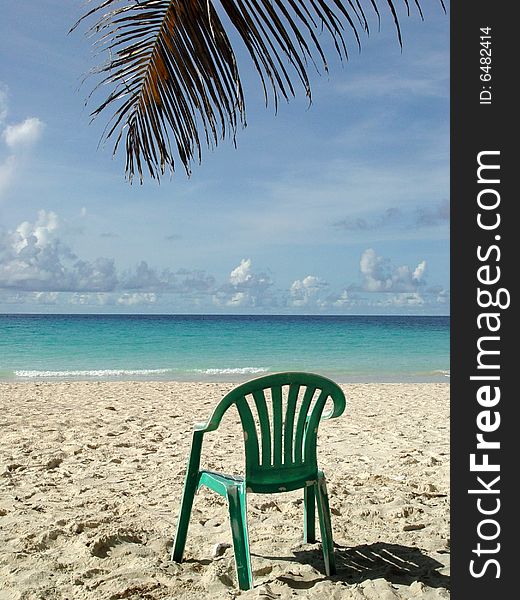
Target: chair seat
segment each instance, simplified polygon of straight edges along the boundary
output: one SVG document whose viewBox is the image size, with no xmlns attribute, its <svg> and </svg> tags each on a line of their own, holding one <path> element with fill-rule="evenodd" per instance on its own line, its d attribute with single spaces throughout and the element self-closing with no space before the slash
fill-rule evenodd
<svg viewBox="0 0 520 600">
<path fill-rule="evenodd" d="M 247 491 L 258 493 L 271 493 L 286 492 L 304 488 L 316 484 L 318 477 L 318 470 L 307 465 L 296 465 L 294 466 L 268 467 L 257 469 L 255 473 L 246 479 Z"/>
<path fill-rule="evenodd" d="M 304 478 L 298 477 L 292 478 L 288 475 L 282 485 L 278 482 L 247 481 L 246 491 L 256 493 L 264 493 L 287 492 L 315 485 L 320 477 L 324 477 L 322 471 L 317 471 L 313 478 L 306 477 Z M 204 485 L 225 497 L 229 488 L 244 485 L 245 480 L 242 476 L 226 474 L 209 470 L 199 470 L 199 480 L 197 485 L 197 489 Z M 298 473 L 297 468 L 294 472 Z"/>
</svg>

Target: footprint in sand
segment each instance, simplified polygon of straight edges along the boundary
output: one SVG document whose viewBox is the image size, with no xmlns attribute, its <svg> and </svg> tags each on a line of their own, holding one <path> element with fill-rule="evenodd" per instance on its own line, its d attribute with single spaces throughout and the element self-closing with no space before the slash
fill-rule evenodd
<svg viewBox="0 0 520 600">
<path fill-rule="evenodd" d="M 144 544 L 144 534 L 130 531 L 123 531 L 113 534 L 107 535 L 103 535 L 98 538 L 91 544 L 90 551 L 91 554 L 99 558 L 107 558 L 113 548 L 122 544 Z"/>
</svg>

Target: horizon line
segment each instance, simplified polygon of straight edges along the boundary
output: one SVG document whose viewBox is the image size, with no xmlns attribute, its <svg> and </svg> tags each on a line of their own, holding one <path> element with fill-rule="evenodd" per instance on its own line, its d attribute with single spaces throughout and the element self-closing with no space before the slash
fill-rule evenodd
<svg viewBox="0 0 520 600">
<path fill-rule="evenodd" d="M 404 314 L 356 313 L 357 314 L 333 313 L 324 314 L 316 313 L 214 313 L 147 313 L 115 312 L 58 312 L 54 313 L 50 312 L 0 312 L 0 316 L 106 316 L 197 316 L 250 317 L 333 317 L 436 317 L 450 317 L 450 313 L 444 314 Z"/>
</svg>

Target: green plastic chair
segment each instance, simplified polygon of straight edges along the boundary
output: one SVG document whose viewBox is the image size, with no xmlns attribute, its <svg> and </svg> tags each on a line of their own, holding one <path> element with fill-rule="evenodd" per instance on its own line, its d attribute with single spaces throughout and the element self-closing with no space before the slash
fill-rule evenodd
<svg viewBox="0 0 520 600">
<path fill-rule="evenodd" d="M 339 417 L 345 409 L 345 396 L 337 384 L 326 378 L 312 373 L 288 372 L 261 377 L 236 387 L 221 400 L 208 422 L 194 424 L 192 445 L 188 463 L 178 523 L 171 556 L 173 561 L 182 562 L 190 516 L 196 491 L 204 485 L 227 498 L 228 502 L 237 575 L 240 589 L 247 590 L 253 587 L 246 512 L 246 492 L 275 493 L 304 489 L 304 542 L 315 543 L 315 505 L 317 504 L 326 575 L 335 574 L 335 565 L 329 504 L 324 474 L 317 466 L 317 433 L 320 420 Z M 232 476 L 199 469 L 204 434 L 217 429 L 224 414 L 232 405 L 237 408 L 242 425 L 245 443 L 245 477 Z M 324 406 L 330 397 L 333 402 L 332 410 L 323 414 Z M 282 386 L 287 386 L 286 406 L 284 411 Z M 265 390 L 270 390 L 270 397 L 266 398 Z M 271 405 L 271 420 L 267 404 Z"/>
</svg>

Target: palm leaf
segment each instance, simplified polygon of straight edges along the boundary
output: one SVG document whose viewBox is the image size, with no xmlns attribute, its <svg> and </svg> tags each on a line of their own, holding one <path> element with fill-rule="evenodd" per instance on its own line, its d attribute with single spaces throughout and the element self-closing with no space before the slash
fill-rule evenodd
<svg viewBox="0 0 520 600">
<path fill-rule="evenodd" d="M 93 113 L 93 118 L 110 106 L 114 112 L 103 135 L 104 139 L 115 138 L 114 154 L 124 136 L 126 152 L 126 174 L 131 182 L 137 173 L 142 183 L 144 169 L 157 180 L 167 169 L 174 173 L 177 157 L 189 176 L 193 160 L 200 162 L 202 143 L 212 147 L 229 134 L 235 141 L 237 126 L 246 124 L 244 96 L 235 53 L 225 28 L 234 29 L 246 48 L 260 77 L 266 104 L 271 96 L 276 110 L 279 98 L 287 99 L 295 94 L 293 80 L 299 81 L 310 100 L 311 92 L 307 69 L 309 61 L 318 69 L 317 60 L 327 72 L 327 59 L 318 37 L 322 29 L 329 34 L 340 57 L 348 59 L 346 39 L 349 35 L 360 48 L 360 33 L 368 33 L 367 8 L 381 19 L 376 0 L 352 0 L 105 0 L 86 13 L 73 28 L 94 15 L 98 18 L 89 31 L 102 51 L 108 54 L 109 60 L 95 71 L 101 78 L 97 86 L 108 86 L 112 91 Z M 395 23 L 398 39 L 402 44 L 395 2 L 403 1 L 409 14 L 408 0 L 380 0 L 389 10 Z M 416 7 L 422 17 L 421 9 L 415 0 Z"/>
</svg>

